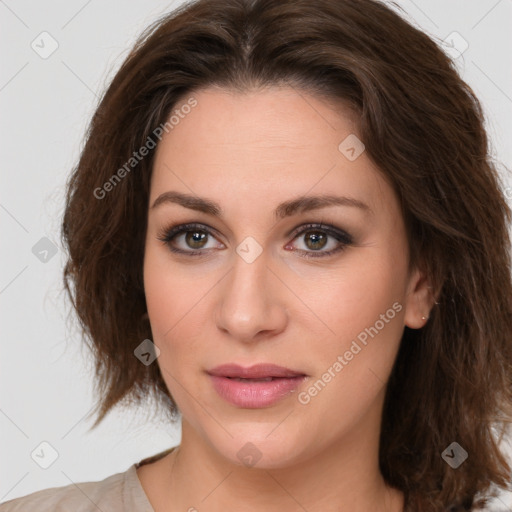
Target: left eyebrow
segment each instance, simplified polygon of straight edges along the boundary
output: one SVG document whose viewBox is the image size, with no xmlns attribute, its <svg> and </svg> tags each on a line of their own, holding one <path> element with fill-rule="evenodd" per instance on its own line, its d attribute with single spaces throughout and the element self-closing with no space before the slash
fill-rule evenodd
<svg viewBox="0 0 512 512">
<path fill-rule="evenodd" d="M 295 214 L 319 209 L 331 206 L 340 206 L 357 208 L 370 215 L 374 215 L 372 209 L 365 203 L 357 199 L 345 196 L 323 195 L 318 195 L 314 196 L 305 196 L 283 202 L 278 205 L 274 211 L 274 219 L 280 219 L 291 216 Z M 212 200 L 189 194 L 186 194 L 174 191 L 169 191 L 162 194 L 156 199 L 151 207 L 153 209 L 163 204 L 168 203 L 178 204 L 186 208 L 202 212 L 209 215 L 223 218 L 223 211 L 219 204 Z"/>
</svg>

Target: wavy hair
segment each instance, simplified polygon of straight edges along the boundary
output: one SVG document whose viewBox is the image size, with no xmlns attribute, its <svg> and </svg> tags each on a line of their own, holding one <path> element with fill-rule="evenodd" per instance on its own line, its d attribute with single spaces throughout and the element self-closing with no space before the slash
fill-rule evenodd
<svg viewBox="0 0 512 512">
<path fill-rule="evenodd" d="M 427 271 L 437 302 L 425 327 L 415 330 L 406 327 L 386 391 L 379 450 L 379 466 L 387 483 L 405 493 L 405 511 L 470 511 L 485 503 L 485 493 L 509 485 L 510 466 L 499 446 L 512 418 L 512 293 L 509 231 L 511 215 L 491 153 L 481 104 L 437 43 L 382 2 L 369 0 L 199 0 L 187 3 L 156 21 L 144 31 L 104 92 L 92 118 L 78 162 L 68 182 L 62 237 L 69 256 L 64 271 L 64 285 L 79 318 L 85 340 L 94 354 L 97 407 L 95 428 L 115 405 L 145 403 L 151 396 L 174 420 L 179 413 L 156 364 L 145 366 L 134 355 L 134 350 L 145 338 L 152 338 L 146 310 L 142 273 L 149 190 L 154 150 L 116 181 L 111 179 L 166 121 L 179 100 L 211 85 L 243 92 L 274 85 L 287 85 L 322 98 L 345 102 L 358 113 L 360 134 L 368 154 L 397 192 L 406 224 L 412 264 Z M 468 460 L 454 470 L 440 455 L 455 440 L 468 452 Z"/>
</svg>

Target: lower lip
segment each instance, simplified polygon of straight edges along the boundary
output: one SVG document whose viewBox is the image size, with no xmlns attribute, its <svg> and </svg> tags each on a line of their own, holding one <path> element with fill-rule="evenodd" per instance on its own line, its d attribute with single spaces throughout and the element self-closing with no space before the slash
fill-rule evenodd
<svg viewBox="0 0 512 512">
<path fill-rule="evenodd" d="M 220 396 L 230 403 L 236 406 L 246 408 L 260 408 L 272 405 L 282 399 L 297 388 L 304 380 L 307 376 L 299 376 L 291 378 L 277 378 L 270 381 L 256 381 L 252 382 L 244 381 L 238 381 L 230 378 L 210 375 L 214 388 Z"/>
</svg>

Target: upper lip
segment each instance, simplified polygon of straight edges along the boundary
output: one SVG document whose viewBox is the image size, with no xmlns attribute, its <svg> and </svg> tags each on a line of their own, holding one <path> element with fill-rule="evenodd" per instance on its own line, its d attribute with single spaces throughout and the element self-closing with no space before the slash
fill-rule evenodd
<svg viewBox="0 0 512 512">
<path fill-rule="evenodd" d="M 249 367 L 243 367 L 237 364 L 230 363 L 228 364 L 224 364 L 207 371 L 210 375 L 234 378 L 250 378 L 289 377 L 305 376 L 303 372 L 291 370 L 291 369 L 268 363 L 257 364 Z"/>
</svg>

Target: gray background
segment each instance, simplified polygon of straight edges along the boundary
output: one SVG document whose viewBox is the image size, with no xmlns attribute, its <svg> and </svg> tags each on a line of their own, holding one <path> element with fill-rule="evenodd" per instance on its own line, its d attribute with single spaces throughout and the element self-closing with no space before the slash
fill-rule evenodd
<svg viewBox="0 0 512 512">
<path fill-rule="evenodd" d="M 41 489 L 102 478 L 126 470 L 132 463 L 180 442 L 180 427 L 147 422 L 148 411 L 114 412 L 94 432 L 87 432 L 90 425 L 84 418 L 92 406 L 90 360 L 72 321 L 66 321 L 68 306 L 61 291 L 62 252 L 59 247 L 59 231 L 62 212 L 65 180 L 78 157 L 86 127 L 100 93 L 112 77 L 141 31 L 159 15 L 177 7 L 182 2 L 80 0 L 33 2 L 18 0 L 0 0 L 0 40 L 4 49 L 0 77 L 1 174 L 0 211 L 1 246 L 0 297 L 2 329 L 0 371 L 0 502 Z M 482 101 L 496 157 L 509 188 L 512 181 L 505 171 L 511 165 L 512 105 L 512 0 L 403 0 L 396 2 L 407 11 L 406 18 L 440 41 L 455 31 L 470 45 L 456 60 L 460 72 Z M 51 458 L 51 450 L 39 445 L 46 440 L 58 452 L 58 458 L 45 470 L 30 457 L 33 450 Z M 504 495 L 501 502 L 512 506 L 510 495 Z M 59 47 L 49 56 L 43 54 L 50 51 L 55 40 Z M 512 187 L 507 189 L 507 195 L 512 201 Z"/>
</svg>

